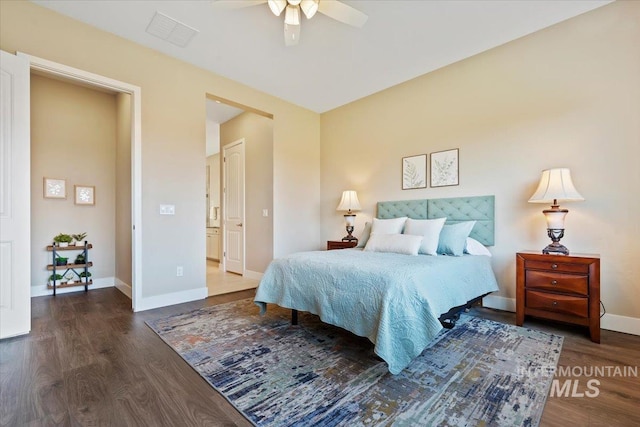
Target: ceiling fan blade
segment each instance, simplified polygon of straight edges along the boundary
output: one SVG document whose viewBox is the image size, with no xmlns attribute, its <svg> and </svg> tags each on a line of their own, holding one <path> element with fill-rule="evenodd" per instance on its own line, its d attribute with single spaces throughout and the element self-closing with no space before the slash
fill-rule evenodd
<svg viewBox="0 0 640 427">
<path fill-rule="evenodd" d="M 214 7 L 222 9 L 231 10 L 244 8 L 258 5 L 262 4 L 267 3 L 267 0 L 211 0 L 211 3 Z"/>
<path fill-rule="evenodd" d="M 284 37 L 286 46 L 293 46 L 298 44 L 300 36 L 300 25 L 290 25 L 286 23 L 284 25 Z"/>
<path fill-rule="evenodd" d="M 331 18 L 343 23 L 359 28 L 363 27 L 369 16 L 346 4 L 336 0 L 320 0 L 318 11 Z"/>
</svg>

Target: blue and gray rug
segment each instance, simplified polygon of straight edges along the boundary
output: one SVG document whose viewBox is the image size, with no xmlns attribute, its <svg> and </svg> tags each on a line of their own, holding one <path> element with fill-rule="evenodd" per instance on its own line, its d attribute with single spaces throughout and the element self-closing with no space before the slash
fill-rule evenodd
<svg viewBox="0 0 640 427">
<path fill-rule="evenodd" d="M 316 316 L 300 312 L 300 326 L 290 326 L 290 311 L 270 305 L 267 314 L 261 318 L 251 300 L 243 300 L 147 322 L 150 327 L 207 381 L 256 425 L 263 426 L 508 426 L 536 426 L 539 422 L 563 342 L 562 337 L 465 315 L 454 329 L 442 332 L 426 350 L 398 375 L 390 375 L 384 362 L 375 356 L 372 344 L 367 340 L 321 322 Z M 536 376 L 526 376 L 525 372 L 537 372 Z"/>
</svg>

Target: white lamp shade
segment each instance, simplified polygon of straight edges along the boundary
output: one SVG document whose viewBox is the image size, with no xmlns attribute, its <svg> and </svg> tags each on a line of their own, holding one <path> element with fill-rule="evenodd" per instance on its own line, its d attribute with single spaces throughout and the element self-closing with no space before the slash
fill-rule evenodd
<svg viewBox="0 0 640 427">
<path fill-rule="evenodd" d="M 300 25 L 300 8 L 297 6 L 288 5 L 286 8 L 285 15 L 285 24 L 291 25 L 294 26 Z"/>
<path fill-rule="evenodd" d="M 268 4 L 273 14 L 279 17 L 280 15 L 287 5 L 287 1 L 285 0 L 268 0 Z"/>
<path fill-rule="evenodd" d="M 341 211 L 349 211 L 347 212 L 355 211 L 359 211 L 361 208 L 360 203 L 357 196 L 357 192 L 353 190 L 347 190 L 343 191 L 342 198 L 336 210 Z"/>
<path fill-rule="evenodd" d="M 300 4 L 300 6 L 307 19 L 311 19 L 315 14 L 318 10 L 319 6 L 319 0 L 302 0 Z"/>
<path fill-rule="evenodd" d="M 528 202 L 537 203 L 557 203 L 557 201 L 583 201 L 584 199 L 577 191 L 572 182 L 569 168 L 557 168 L 542 171 L 542 175 L 537 189 Z"/>
</svg>

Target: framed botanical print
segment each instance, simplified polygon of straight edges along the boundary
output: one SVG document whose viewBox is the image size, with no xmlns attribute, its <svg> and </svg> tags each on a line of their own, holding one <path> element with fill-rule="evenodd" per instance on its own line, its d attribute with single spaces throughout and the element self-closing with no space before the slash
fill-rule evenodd
<svg viewBox="0 0 640 427">
<path fill-rule="evenodd" d="M 66 199 L 67 196 L 66 191 L 66 180 L 64 179 L 50 178 L 44 177 L 43 182 L 43 194 L 44 198 L 61 199 Z"/>
<path fill-rule="evenodd" d="M 95 205 L 95 186 L 86 186 L 74 185 L 75 195 L 75 205 Z"/>
<path fill-rule="evenodd" d="M 450 150 L 435 152 L 430 154 L 431 162 L 431 187 L 438 187 L 459 185 L 459 149 L 452 149 Z"/>
<path fill-rule="evenodd" d="M 402 190 L 412 189 L 427 188 L 427 182 L 426 172 L 427 154 L 405 157 L 402 160 Z"/>
</svg>

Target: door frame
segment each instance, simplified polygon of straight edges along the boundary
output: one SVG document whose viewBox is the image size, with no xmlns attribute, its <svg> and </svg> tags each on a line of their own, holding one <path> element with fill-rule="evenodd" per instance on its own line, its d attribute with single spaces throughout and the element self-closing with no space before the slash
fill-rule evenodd
<svg viewBox="0 0 640 427">
<path fill-rule="evenodd" d="M 131 139 L 132 197 L 132 277 L 131 290 L 124 286 L 115 285 L 121 291 L 131 297 L 133 312 L 139 306 L 143 299 L 142 260 L 142 167 L 141 126 L 141 88 L 134 85 L 44 59 L 21 52 L 16 52 L 16 56 L 24 57 L 29 61 L 31 70 L 35 70 L 49 77 L 53 76 L 91 87 L 105 89 L 116 92 L 129 94 L 131 98 Z"/>
<path fill-rule="evenodd" d="M 245 276 L 246 266 L 246 180 L 246 170 L 245 172 L 246 163 L 245 159 L 246 153 L 246 146 L 244 137 L 222 146 L 221 154 L 222 168 L 222 186 L 221 209 L 221 220 L 220 225 L 222 237 L 222 253 L 220 265 L 221 271 L 226 272 L 226 254 L 227 250 L 226 231 L 226 168 L 226 151 L 238 145 L 242 145 L 243 196 L 242 229 L 242 275 Z"/>
</svg>

